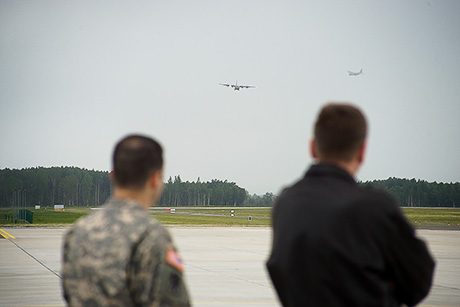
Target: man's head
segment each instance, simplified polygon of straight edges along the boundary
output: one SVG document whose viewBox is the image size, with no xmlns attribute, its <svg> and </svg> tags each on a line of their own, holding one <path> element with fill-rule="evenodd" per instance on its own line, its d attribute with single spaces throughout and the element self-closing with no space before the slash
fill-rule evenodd
<svg viewBox="0 0 460 307">
<path fill-rule="evenodd" d="M 114 174 L 112 178 L 116 187 L 126 189 L 130 189 L 139 190 L 143 188 L 148 180 L 155 172 L 160 171 L 161 173 L 163 166 L 162 147 L 157 142 L 150 138 L 139 135 L 131 135 L 122 139 L 116 146 L 113 155 L 113 168 Z"/>
<path fill-rule="evenodd" d="M 367 131 L 367 126 L 365 117 L 359 109 L 349 104 L 330 103 L 322 108 L 318 116 L 314 129 L 314 139 L 312 143 L 313 149 L 312 148 L 313 156 L 321 161 L 349 162 L 358 157 L 361 163 Z"/>
</svg>

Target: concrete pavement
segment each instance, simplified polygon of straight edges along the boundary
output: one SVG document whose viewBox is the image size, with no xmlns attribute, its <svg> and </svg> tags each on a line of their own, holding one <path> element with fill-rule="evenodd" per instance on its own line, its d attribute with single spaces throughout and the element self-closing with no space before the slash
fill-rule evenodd
<svg viewBox="0 0 460 307">
<path fill-rule="evenodd" d="M 194 306 L 280 306 L 275 292 L 265 269 L 265 262 L 269 254 L 271 243 L 271 229 L 266 227 L 169 227 L 185 263 L 185 276 Z M 0 306 L 32 307 L 57 306 L 65 306 L 62 298 L 60 280 L 61 250 L 62 238 L 67 229 L 59 228 L 34 228 L 1 228 L 16 238 L 14 239 L 0 239 Z M 418 234 L 427 241 L 431 250 L 437 261 L 437 268 L 433 288 L 428 297 L 420 306 L 460 306 L 460 231 L 430 230 L 418 230 Z"/>
</svg>

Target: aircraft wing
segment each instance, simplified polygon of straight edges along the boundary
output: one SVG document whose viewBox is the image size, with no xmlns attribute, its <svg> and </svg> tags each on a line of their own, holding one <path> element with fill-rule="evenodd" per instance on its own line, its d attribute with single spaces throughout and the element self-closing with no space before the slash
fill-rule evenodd
<svg viewBox="0 0 460 307">
<path fill-rule="evenodd" d="M 239 85 L 240 88 L 255 88 L 255 86 L 249 86 L 243 85 Z"/>
<path fill-rule="evenodd" d="M 228 87 L 231 85 L 229 84 L 224 84 L 220 83 L 218 84 L 224 86 Z"/>
</svg>

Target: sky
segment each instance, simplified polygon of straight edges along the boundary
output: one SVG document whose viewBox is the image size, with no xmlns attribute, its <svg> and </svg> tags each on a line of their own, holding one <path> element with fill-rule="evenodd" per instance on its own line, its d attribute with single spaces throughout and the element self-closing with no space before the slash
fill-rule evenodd
<svg viewBox="0 0 460 307">
<path fill-rule="evenodd" d="M 362 109 L 369 122 L 367 157 L 357 176 L 362 181 L 393 177 L 442 182 L 460 182 L 460 17 L 460 1 L 399 1 L 269 1 L 265 0 L 225 1 L 70 1 L 66 0 L 17 1 L 1 0 L 0 8 L 0 169 L 61 166 L 69 166 L 106 171 L 111 169 L 110 159 L 115 143 L 128 134 L 139 133 L 156 138 L 165 148 L 165 179 L 179 175 L 183 181 L 229 180 L 244 188 L 251 194 L 278 193 L 303 175 L 313 161 L 309 153 L 309 144 L 315 119 L 321 106 L 330 101 L 350 102 Z M 236 82 L 257 87 L 236 91 L 218 84 Z M 348 75 L 347 70 L 360 71 L 364 74 L 354 77 Z"/>
</svg>

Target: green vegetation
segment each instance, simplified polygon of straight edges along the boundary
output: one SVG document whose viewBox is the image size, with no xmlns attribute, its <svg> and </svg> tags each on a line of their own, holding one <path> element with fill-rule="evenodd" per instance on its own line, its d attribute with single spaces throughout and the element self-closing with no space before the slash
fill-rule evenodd
<svg viewBox="0 0 460 307">
<path fill-rule="evenodd" d="M 71 208 L 64 211 L 56 211 L 52 209 L 48 209 L 32 210 L 34 213 L 34 220 L 33 224 L 71 224 L 75 222 L 79 218 L 91 212 L 89 209 L 83 208 Z"/>
<path fill-rule="evenodd" d="M 46 208 L 37 210 L 30 208 L 26 208 L 33 213 L 33 223 L 32 225 L 36 226 L 49 225 L 72 224 L 80 217 L 86 215 L 91 212 L 89 209 L 83 208 L 75 208 L 65 209 L 65 211 L 56 211 L 50 208 Z M 11 217 L 15 217 L 15 213 L 13 209 L 0 209 L 0 225 L 9 225 L 20 224 L 24 225 L 29 223 L 22 221 L 16 221 Z"/>
<path fill-rule="evenodd" d="M 6 169 L 0 170 L 0 207 L 14 207 L 19 208 L 32 207 L 38 204 L 44 207 L 52 207 L 56 204 L 75 207 L 94 207 L 102 204 L 111 194 L 111 185 L 108 172 L 94 171 L 72 167 L 53 167 L 49 168 L 40 167 L 17 170 Z M 236 183 L 214 179 L 208 182 L 201 182 L 199 177 L 196 182 L 182 181 L 180 176 L 175 176 L 173 180 L 170 176 L 158 204 L 170 206 L 254 206 L 270 206 L 274 198 L 273 193 L 267 193 L 263 196 L 251 195 L 243 188 L 239 187 Z"/>
<path fill-rule="evenodd" d="M 0 170 L 0 207 L 32 207 L 38 204 L 52 207 L 56 204 L 71 206 L 93 206 L 102 204 L 110 195 L 111 191 L 111 187 L 108 172 L 94 171 L 72 167 L 53 167 L 49 168 L 40 167 L 17 170 L 18 169 L 6 169 Z"/>
<path fill-rule="evenodd" d="M 271 208 L 246 208 L 242 207 L 224 208 L 217 208 L 213 209 L 204 207 L 198 208 L 193 208 L 184 207 L 176 209 L 175 213 L 163 213 L 167 210 L 160 209 L 155 211 L 152 215 L 166 225 L 179 225 L 202 226 L 271 226 L 271 221 L 270 217 L 271 213 Z M 231 216 L 232 213 L 235 216 Z"/>
<path fill-rule="evenodd" d="M 75 207 L 94 207 L 102 204 L 111 194 L 111 184 L 107 172 L 82 169 L 75 167 L 55 167 L 47 168 L 40 167 L 17 170 L 13 169 L 0 169 L 0 207 L 32 207 L 39 203 L 42 207 L 52 207 L 56 204 Z M 201 182 L 199 177 L 195 182 L 183 181 L 180 176 L 169 178 L 158 204 L 166 206 L 232 206 L 270 207 L 276 196 L 271 193 L 266 193 L 262 196 L 249 194 L 246 190 L 235 183 L 216 179 L 206 182 Z M 414 207 L 443 207 L 460 208 L 460 183 L 441 183 L 412 179 L 389 178 L 385 180 L 377 180 L 359 183 L 365 186 L 372 186 L 376 188 L 385 190 L 393 196 L 401 206 Z"/>
<path fill-rule="evenodd" d="M 402 207 L 445 207 L 460 208 L 460 183 L 446 183 L 428 182 L 423 180 L 391 178 L 384 180 L 377 180 L 360 183 L 365 186 L 372 186 L 379 189 L 385 190 L 395 198 Z"/>
<path fill-rule="evenodd" d="M 460 225 L 460 209 L 452 209 L 442 208 L 438 209 L 422 208 L 403 208 L 403 212 L 410 221 L 416 225 L 425 224 L 457 225 Z"/>
<path fill-rule="evenodd" d="M 201 182 L 199 177 L 196 182 L 182 181 L 180 176 L 175 176 L 174 180 L 170 177 L 165 185 L 165 189 L 159 202 L 160 205 L 171 206 L 233 206 L 270 207 L 276 196 L 272 193 L 265 193 L 262 197 L 255 194 L 251 195 L 243 188 L 239 187 L 236 183 L 214 179 L 209 182 Z"/>
<path fill-rule="evenodd" d="M 199 177 L 196 182 L 182 181 L 179 175 L 172 180 L 171 176 L 166 184 L 161 198 L 158 203 L 162 205 L 165 204 L 169 206 L 203 206 L 208 205 L 241 206 L 246 200 L 248 193 L 245 189 L 240 187 L 232 182 L 217 180 L 215 179 L 210 182 L 201 182 Z"/>
<path fill-rule="evenodd" d="M 175 213 L 167 213 L 166 208 L 156 208 L 152 212 L 152 216 L 156 218 L 166 225 L 197 226 L 271 226 L 271 208 L 252 208 L 236 207 L 225 209 L 218 208 L 214 209 L 207 207 L 186 207 L 176 208 Z M 403 208 L 404 213 L 410 221 L 416 225 L 460 225 L 460 209 L 438 208 L 440 209 L 420 208 Z M 27 208 L 34 213 L 34 220 L 32 226 L 56 225 L 71 224 L 81 217 L 93 211 L 85 208 L 72 207 L 74 208 L 66 208 L 65 211 L 55 211 L 51 209 L 42 209 L 38 210 Z M 13 209 L 0 209 L 0 226 L 5 225 L 11 225 L 15 224 L 14 220 L 9 220 L 5 217 L 14 215 Z M 24 222 L 17 222 L 17 224 L 27 224 Z M 230 210 L 234 210 L 232 218 Z"/>
<path fill-rule="evenodd" d="M 187 215 L 159 214 L 153 216 L 156 218 L 162 223 L 166 225 L 196 226 L 270 226 L 271 220 L 269 219 L 264 219 L 252 218 L 252 221 L 249 221 L 247 217 L 204 216 L 194 215 Z"/>
<path fill-rule="evenodd" d="M 210 209 L 201 209 L 204 207 L 194 208 L 177 208 L 175 213 L 167 213 L 166 208 L 157 208 L 152 211 L 152 216 L 156 218 L 166 225 L 206 226 L 270 226 L 270 208 L 262 208 L 252 209 L 248 208 Z M 92 212 L 91 209 L 74 207 L 64 209 L 66 211 L 58 211 L 48 208 L 36 210 L 31 208 L 27 208 L 34 213 L 34 218 L 32 226 L 71 224 L 81 217 Z M 5 216 L 14 216 L 14 209 L 0 209 L 0 225 L 25 224 L 25 222 L 19 221 L 7 220 Z M 231 218 L 231 210 L 234 210 L 234 216 Z M 248 218 L 251 217 L 251 222 Z"/>
</svg>

